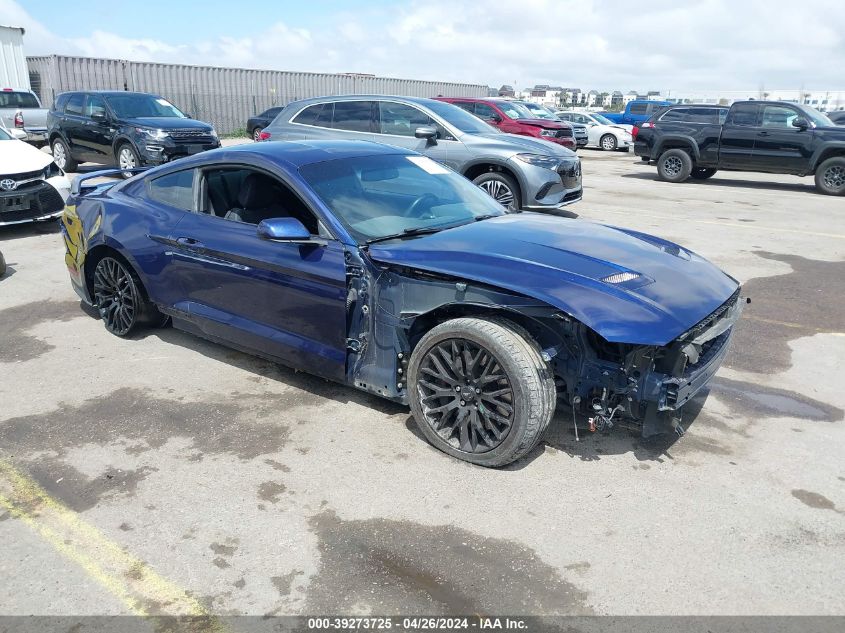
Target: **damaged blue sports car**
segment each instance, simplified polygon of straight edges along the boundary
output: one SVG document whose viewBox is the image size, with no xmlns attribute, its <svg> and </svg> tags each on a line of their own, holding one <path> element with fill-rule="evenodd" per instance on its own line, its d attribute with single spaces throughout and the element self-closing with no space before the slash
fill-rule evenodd
<svg viewBox="0 0 845 633">
<path fill-rule="evenodd" d="M 644 435 L 680 432 L 680 408 L 713 377 L 724 356 L 741 307 L 739 283 L 699 256 L 675 244 L 634 231 L 536 213 L 509 213 L 481 189 L 437 162 L 413 152 L 368 142 L 313 141 L 253 144 L 210 151 L 152 169 L 122 182 L 92 185 L 89 176 L 77 180 L 62 221 L 72 285 L 83 300 L 96 307 L 107 329 L 118 336 L 132 335 L 139 327 L 172 325 L 183 330 L 410 406 L 421 432 L 436 447 L 453 456 L 484 466 L 501 466 L 522 457 L 536 445 L 557 408 L 588 416 L 599 430 L 620 422 L 641 427 Z"/>
</svg>

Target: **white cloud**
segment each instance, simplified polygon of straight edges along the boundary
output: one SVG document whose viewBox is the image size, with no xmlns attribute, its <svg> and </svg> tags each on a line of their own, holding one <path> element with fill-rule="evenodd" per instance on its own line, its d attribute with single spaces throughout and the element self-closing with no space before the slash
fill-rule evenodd
<svg viewBox="0 0 845 633">
<path fill-rule="evenodd" d="M 601 89 L 719 90 L 768 88 L 842 89 L 845 60 L 845 14 L 822 0 L 804 0 L 799 6 L 784 0 L 706 0 L 642 5 L 625 0 L 530 0 L 494 5 L 471 1 L 423 0 L 393 5 L 390 17 L 346 12 L 326 17 L 320 28 L 303 29 L 282 20 L 243 36 L 223 35 L 175 44 L 151 38 L 128 38 L 99 29 L 70 38 L 51 33 L 13 0 L 0 0 L 0 22 L 19 24 L 28 28 L 25 40 L 29 55 L 57 53 L 168 62 L 323 72 L 365 72 L 407 78 L 434 79 L 494 85 L 516 82 L 521 87 L 542 83 Z"/>
</svg>

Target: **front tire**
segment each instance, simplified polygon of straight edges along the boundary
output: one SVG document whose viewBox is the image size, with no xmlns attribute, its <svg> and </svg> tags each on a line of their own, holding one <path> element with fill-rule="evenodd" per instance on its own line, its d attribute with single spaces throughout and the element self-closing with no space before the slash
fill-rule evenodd
<svg viewBox="0 0 845 633">
<path fill-rule="evenodd" d="M 74 160 L 66 143 L 60 138 L 58 138 L 53 141 L 51 148 L 54 161 L 59 168 L 66 172 L 75 172 L 78 167 L 78 162 Z"/>
<path fill-rule="evenodd" d="M 660 179 L 670 182 L 677 183 L 685 181 L 691 174 L 693 167 L 692 159 L 688 153 L 681 149 L 671 149 L 662 153 L 658 159 L 657 164 L 657 168 Z"/>
<path fill-rule="evenodd" d="M 97 262 L 93 277 L 93 297 L 94 303 L 107 330 L 119 337 L 131 336 L 142 325 L 162 326 L 169 320 L 148 299 L 139 278 L 129 266 L 115 257 L 105 256 Z"/>
<path fill-rule="evenodd" d="M 124 143 L 118 147 L 116 158 L 117 158 L 118 168 L 129 170 L 134 169 L 141 166 L 141 162 L 137 152 L 131 144 L 127 143 Z M 134 175 L 131 171 L 124 171 L 121 175 L 125 178 L 129 178 Z"/>
<path fill-rule="evenodd" d="M 695 168 L 690 172 L 690 177 L 697 180 L 705 180 L 710 178 L 717 173 L 717 169 L 705 168 Z"/>
<path fill-rule="evenodd" d="M 541 356 L 539 346 L 522 328 L 503 319 L 473 318 L 457 318 L 438 325 L 423 336 L 411 355 L 408 386 L 411 409 L 418 427 L 430 443 L 443 452 L 468 462 L 488 467 L 503 466 L 523 457 L 538 443 L 554 412 L 556 394 L 552 372 Z"/>
<path fill-rule="evenodd" d="M 520 209 L 521 195 L 519 187 L 515 180 L 509 176 L 500 172 L 487 172 L 475 178 L 473 182 L 487 193 L 503 206 L 510 210 L 514 211 Z"/>
<path fill-rule="evenodd" d="M 822 193 L 828 195 L 845 195 L 845 157 L 837 156 L 826 160 L 816 169 L 815 180 L 816 188 Z"/>
<path fill-rule="evenodd" d="M 603 135 L 600 139 L 600 146 L 603 151 L 614 151 L 618 148 L 618 143 L 616 137 L 612 134 L 608 133 Z"/>
</svg>

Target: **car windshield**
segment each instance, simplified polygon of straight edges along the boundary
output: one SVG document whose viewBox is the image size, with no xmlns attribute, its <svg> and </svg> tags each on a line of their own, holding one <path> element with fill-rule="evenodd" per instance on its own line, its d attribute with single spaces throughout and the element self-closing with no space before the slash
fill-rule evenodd
<svg viewBox="0 0 845 633">
<path fill-rule="evenodd" d="M 333 160 L 305 165 L 299 170 L 304 179 L 356 240 L 362 243 L 394 236 L 398 238 L 418 232 L 434 232 L 493 216 L 504 215 L 506 210 L 478 187 L 463 177 L 427 157 L 416 155 L 391 154 Z"/>
<path fill-rule="evenodd" d="M 174 118 L 188 118 L 185 114 L 165 99 L 153 95 L 128 94 L 124 95 L 111 95 L 106 97 L 107 102 L 117 117 L 124 118 L 159 117 Z"/>
<path fill-rule="evenodd" d="M 0 140 L 11 140 L 12 138 L 4 129 L 0 128 Z"/>
<path fill-rule="evenodd" d="M 19 108 L 41 108 L 35 96 L 31 93 L 27 92 L 5 91 L 0 91 L 0 107 Z"/>
<path fill-rule="evenodd" d="M 535 118 L 550 120 L 558 120 L 558 118 L 550 111 L 541 105 L 528 102 L 519 104 L 522 105 L 533 114 Z"/>
<path fill-rule="evenodd" d="M 498 129 L 490 125 L 459 107 L 446 102 L 432 100 L 425 103 L 425 107 L 462 132 L 476 134 L 497 134 L 501 133 Z"/>
<path fill-rule="evenodd" d="M 613 125 L 613 122 L 600 114 L 593 114 L 589 116 L 599 124 L 608 125 Z"/>
<path fill-rule="evenodd" d="M 803 110 L 813 124 L 818 127 L 830 127 L 836 125 L 828 116 L 809 106 L 804 106 Z"/>
</svg>

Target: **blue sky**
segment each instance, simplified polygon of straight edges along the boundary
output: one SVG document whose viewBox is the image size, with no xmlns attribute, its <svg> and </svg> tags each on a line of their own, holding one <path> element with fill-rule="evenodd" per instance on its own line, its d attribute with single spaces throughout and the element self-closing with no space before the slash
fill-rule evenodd
<svg viewBox="0 0 845 633">
<path fill-rule="evenodd" d="M 845 90 L 845 11 L 831 10 L 832 0 L 802 0 L 799 10 L 791 0 L 675 0 L 669 3 L 637 3 L 630 0 L 521 0 L 504 4 L 467 0 L 327 0 L 323 1 L 215 0 L 200 2 L 153 0 L 129 2 L 98 0 L 0 0 L 0 23 L 26 27 L 25 47 L 27 55 L 64 54 L 149 61 L 317 72 L 359 72 L 396 77 L 526 87 L 539 83 L 598 90 L 660 90 L 675 95 L 686 90 L 741 90 L 774 89 Z"/>
</svg>

